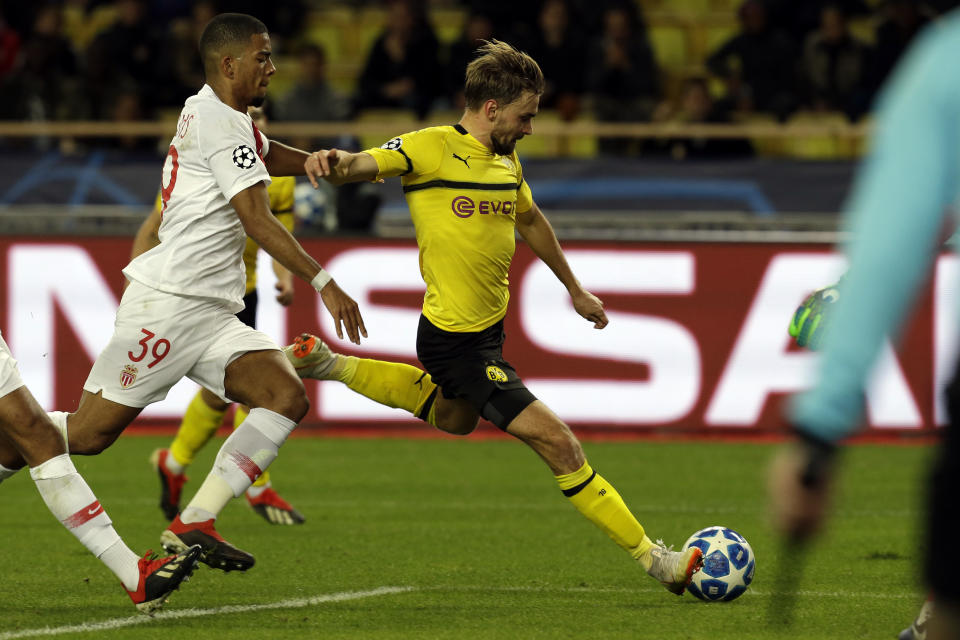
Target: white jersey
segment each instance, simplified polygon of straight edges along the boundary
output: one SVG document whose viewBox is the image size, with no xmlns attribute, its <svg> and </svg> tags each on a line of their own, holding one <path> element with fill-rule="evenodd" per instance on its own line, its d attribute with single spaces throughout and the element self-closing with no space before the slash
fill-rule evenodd
<svg viewBox="0 0 960 640">
<path fill-rule="evenodd" d="M 209 85 L 205 85 L 197 94 L 187 98 L 163 168 L 161 197 L 163 201 L 162 220 L 159 230 L 160 244 L 132 260 L 122 272 L 128 277 L 154 289 L 175 294 L 224 300 L 237 311 L 243 308 L 242 300 L 245 290 L 245 270 L 242 257 L 247 235 L 230 201 L 239 192 L 259 182 L 271 183 L 263 158 L 269 151 L 269 140 L 260 134 L 249 116 L 230 107 L 220 100 Z"/>
</svg>

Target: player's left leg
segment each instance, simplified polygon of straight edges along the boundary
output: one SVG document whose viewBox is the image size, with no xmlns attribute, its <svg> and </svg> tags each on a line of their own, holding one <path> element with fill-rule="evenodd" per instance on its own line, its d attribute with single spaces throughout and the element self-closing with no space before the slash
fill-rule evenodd
<svg viewBox="0 0 960 640">
<path fill-rule="evenodd" d="M 151 463 L 157 471 L 161 485 L 160 507 L 168 521 L 173 520 L 180 511 L 180 500 L 183 488 L 187 481 L 186 470 L 193 462 L 196 455 L 214 435 L 221 424 L 230 405 L 208 390 L 201 388 L 195 395 L 188 406 L 174 439 L 168 448 L 155 450 L 151 456 Z"/>
<path fill-rule="evenodd" d="M 592 469 L 586 460 L 581 445 L 568 426 L 547 407 L 524 388 L 493 392 L 483 411 L 484 416 L 531 447 L 544 461 L 552 471 L 561 490 L 582 515 L 592 522 L 642 565 L 648 574 L 659 580 L 671 593 L 682 594 L 691 577 L 702 565 L 702 552 L 695 547 L 679 553 L 651 541 L 612 484 Z"/>
<path fill-rule="evenodd" d="M 429 374 L 418 368 L 408 364 L 347 356 L 335 353 L 318 337 L 310 334 L 300 334 L 293 343 L 284 348 L 284 352 L 301 378 L 339 381 L 355 392 L 385 406 L 403 409 L 434 426 L 446 430 L 437 417 L 435 402 L 438 395 L 438 388 Z"/>
<path fill-rule="evenodd" d="M 234 318 L 234 325 L 224 327 L 217 344 L 189 376 L 219 394 L 252 407 L 249 415 L 222 445 L 211 471 L 192 500 L 160 538 L 166 549 L 177 550 L 196 543 L 203 547 L 202 561 L 216 569 L 245 571 L 254 565 L 253 556 L 227 543 L 215 530 L 214 521 L 228 501 L 243 494 L 276 457 L 280 447 L 308 410 L 309 404 L 303 386 L 292 367 L 283 355 L 265 335 L 248 328 Z M 223 380 L 218 382 L 215 372 L 218 366 Z M 243 351 L 244 344 L 252 349 Z M 230 363 L 223 367 L 224 359 Z"/>
<path fill-rule="evenodd" d="M 254 511 L 271 524 L 286 525 L 304 524 L 306 518 L 288 502 L 279 495 L 272 485 L 270 470 L 265 470 L 245 492 L 246 501 Z M 238 429 L 250 412 L 246 406 L 239 405 L 236 409 L 234 416 L 234 429 Z"/>
</svg>

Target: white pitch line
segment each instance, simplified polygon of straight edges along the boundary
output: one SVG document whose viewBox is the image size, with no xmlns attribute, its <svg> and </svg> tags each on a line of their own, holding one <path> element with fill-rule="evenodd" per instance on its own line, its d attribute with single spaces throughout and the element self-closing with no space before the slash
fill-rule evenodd
<svg viewBox="0 0 960 640">
<path fill-rule="evenodd" d="M 636 594 L 663 593 L 663 588 L 649 587 L 628 588 L 620 587 L 538 587 L 534 586 L 494 587 L 448 585 L 449 586 L 438 585 L 423 588 L 424 591 L 498 592 L 587 593 L 631 593 Z M 790 594 L 794 596 L 814 598 L 867 599 L 893 600 L 908 599 L 921 599 L 925 596 L 922 592 L 912 593 L 885 593 L 801 590 Z M 760 597 L 778 597 L 784 594 L 750 588 L 745 595 Z"/>
<path fill-rule="evenodd" d="M 12 640 L 22 638 L 111 630 L 170 619 L 194 618 L 229 613 L 241 613 L 274 609 L 301 608 L 325 603 L 338 602 L 413 591 L 415 587 L 380 587 L 372 590 L 334 593 L 306 598 L 285 600 L 270 603 L 241 605 L 230 605 L 212 608 L 171 610 L 159 613 L 152 618 L 144 615 L 58 627 L 47 627 L 0 633 L 0 640 Z"/>
</svg>

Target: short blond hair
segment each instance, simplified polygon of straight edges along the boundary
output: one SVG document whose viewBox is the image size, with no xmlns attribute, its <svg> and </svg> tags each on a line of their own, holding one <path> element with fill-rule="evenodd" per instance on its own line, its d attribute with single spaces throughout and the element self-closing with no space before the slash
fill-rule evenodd
<svg viewBox="0 0 960 640">
<path fill-rule="evenodd" d="M 464 93 L 466 106 L 471 109 L 478 110 L 486 100 L 492 99 L 503 105 L 509 104 L 520 98 L 525 91 L 541 96 L 545 88 L 544 76 L 537 62 L 530 56 L 507 43 L 493 39 L 485 42 L 478 50 L 479 56 L 467 65 Z"/>
</svg>

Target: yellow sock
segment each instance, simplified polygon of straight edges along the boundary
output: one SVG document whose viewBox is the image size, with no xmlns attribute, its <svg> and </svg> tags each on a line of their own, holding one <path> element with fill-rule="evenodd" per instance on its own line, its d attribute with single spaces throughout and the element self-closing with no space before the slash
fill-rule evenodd
<svg viewBox="0 0 960 640">
<path fill-rule="evenodd" d="M 235 431 L 246 418 L 249 412 L 242 406 L 238 404 L 235 411 L 233 419 L 233 427 Z M 262 487 L 268 485 L 270 482 L 269 470 L 264 470 L 262 474 L 253 482 L 252 486 L 257 487 Z"/>
<path fill-rule="evenodd" d="M 174 440 L 170 446 L 170 451 L 176 461 L 185 467 L 193 462 L 196 454 L 209 440 L 220 426 L 226 411 L 219 411 L 208 406 L 203 400 L 199 391 L 188 406 Z"/>
<path fill-rule="evenodd" d="M 646 535 L 644 529 L 631 513 L 616 489 L 585 462 L 583 466 L 575 472 L 555 477 L 560 488 L 582 515 L 592 522 L 648 569 L 650 561 L 649 552 L 654 545 Z"/>
<path fill-rule="evenodd" d="M 407 364 L 360 358 L 352 356 L 341 356 L 338 364 L 331 372 L 352 390 L 383 405 L 405 410 L 436 427 L 435 408 L 435 398 L 438 388 L 432 381 L 430 375 L 415 367 Z"/>
</svg>

